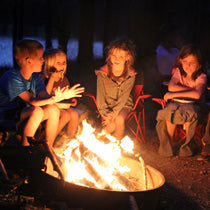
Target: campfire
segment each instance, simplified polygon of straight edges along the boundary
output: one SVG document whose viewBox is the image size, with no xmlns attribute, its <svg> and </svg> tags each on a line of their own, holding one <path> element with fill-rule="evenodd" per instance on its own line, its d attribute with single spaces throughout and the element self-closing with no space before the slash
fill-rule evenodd
<svg viewBox="0 0 210 210">
<path fill-rule="evenodd" d="M 79 135 L 73 140 L 68 143 L 64 148 L 56 149 L 55 151 L 59 161 L 61 169 L 64 175 L 65 181 L 79 185 L 92 188 L 116 191 L 142 191 L 154 188 L 155 184 L 150 171 L 139 154 L 134 154 L 134 142 L 127 136 L 119 142 L 113 136 L 102 133 L 97 134 L 93 127 L 84 120 L 82 124 L 83 129 L 80 135 Z M 50 161 L 47 161 L 47 173 L 58 178 L 58 174 L 54 171 Z"/>
</svg>

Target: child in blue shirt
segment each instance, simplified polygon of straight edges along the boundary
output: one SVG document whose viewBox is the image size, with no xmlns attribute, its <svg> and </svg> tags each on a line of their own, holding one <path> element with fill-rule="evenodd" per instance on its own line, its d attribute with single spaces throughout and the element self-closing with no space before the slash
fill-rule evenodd
<svg viewBox="0 0 210 210">
<path fill-rule="evenodd" d="M 16 122 L 22 122 L 23 120 L 27 120 L 23 130 L 22 138 L 21 142 L 23 146 L 29 146 L 27 139 L 27 137 L 34 137 L 36 131 L 42 121 L 46 121 L 45 129 L 46 137 L 46 141 L 53 145 L 57 130 L 60 114 L 60 110 L 55 103 L 65 99 L 76 97 L 81 97 L 81 94 L 84 90 L 84 88 L 77 88 L 81 85 L 77 84 L 70 89 L 69 88 L 57 89 L 54 95 L 50 96 L 47 92 L 43 81 L 39 74 L 41 71 L 44 60 L 43 57 L 43 46 L 36 40 L 25 39 L 18 42 L 14 49 L 14 55 L 19 67 L 18 69 L 11 69 L 4 73 L 0 80 L 0 119 L 2 120 L 6 119 L 13 120 Z"/>
</svg>

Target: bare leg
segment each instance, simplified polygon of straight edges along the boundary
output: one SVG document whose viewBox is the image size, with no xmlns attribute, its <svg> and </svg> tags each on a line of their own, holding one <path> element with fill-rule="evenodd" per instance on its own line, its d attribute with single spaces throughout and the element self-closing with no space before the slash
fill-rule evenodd
<svg viewBox="0 0 210 210">
<path fill-rule="evenodd" d="M 190 123 L 189 122 L 185 122 L 184 127 L 185 125 L 186 137 L 188 135 L 189 127 Z"/>
<path fill-rule="evenodd" d="M 79 115 L 77 111 L 73 109 L 68 109 L 68 113 L 70 116 L 70 120 L 68 124 L 67 131 L 68 137 L 71 139 L 73 139 L 77 131 L 79 122 Z"/>
<path fill-rule="evenodd" d="M 169 136 L 172 141 L 174 136 L 176 125 L 177 124 L 172 124 L 172 123 L 166 120 L 167 131 Z"/>
<path fill-rule="evenodd" d="M 64 127 L 70 120 L 70 115 L 67 110 L 60 109 L 60 116 L 58 128 L 56 136 L 61 132 Z"/>
<path fill-rule="evenodd" d="M 115 124 L 113 120 L 112 122 L 111 122 L 102 129 L 106 132 L 106 133 L 111 134 L 113 133 L 115 129 Z"/>
<path fill-rule="evenodd" d="M 22 139 L 22 145 L 25 146 L 29 146 L 29 144 L 27 140 L 27 136 L 29 137 L 33 137 L 35 135 L 36 131 L 38 128 L 43 118 L 44 113 L 41 107 L 28 107 L 24 109 L 23 110 L 21 113 L 20 120 L 21 122 L 26 119 L 28 118 L 28 119 L 24 128 Z"/>
<path fill-rule="evenodd" d="M 118 140 L 121 140 L 123 138 L 125 127 L 125 122 L 126 118 L 130 111 L 131 110 L 127 108 L 123 108 L 115 119 L 115 131 L 113 136 Z"/>
<path fill-rule="evenodd" d="M 72 109 L 64 110 L 61 109 L 60 112 L 59 126 L 58 127 L 57 134 L 56 136 L 60 133 L 66 124 L 68 123 L 67 132 L 68 137 L 71 139 L 75 136 L 78 126 L 79 122 L 79 116 L 78 112 Z"/>
<path fill-rule="evenodd" d="M 57 130 L 59 122 L 60 112 L 59 108 L 55 105 L 47 105 L 43 107 L 44 114 L 43 121 L 46 120 L 46 124 L 45 128 L 46 134 L 46 141 L 47 141 L 52 145 L 53 145 L 57 132 Z"/>
</svg>

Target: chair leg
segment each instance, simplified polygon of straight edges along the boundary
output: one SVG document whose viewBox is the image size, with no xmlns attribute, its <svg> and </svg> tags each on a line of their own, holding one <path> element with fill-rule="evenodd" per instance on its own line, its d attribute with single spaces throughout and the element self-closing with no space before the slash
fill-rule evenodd
<svg viewBox="0 0 210 210">
<path fill-rule="evenodd" d="M 136 113 L 137 112 L 133 113 L 132 114 L 131 116 L 130 114 L 126 122 L 127 126 L 132 133 L 134 134 L 135 138 L 135 145 L 137 141 L 137 140 L 141 142 L 141 143 L 145 143 L 145 126 L 144 119 L 145 121 L 145 116 L 143 112 L 141 113 L 140 111 L 138 114 L 138 118 Z M 130 121 L 133 119 L 133 117 L 136 123 L 136 130 L 135 130 L 129 125 Z"/>
<path fill-rule="evenodd" d="M 145 120 L 145 109 L 143 112 L 144 115 L 143 120 L 144 134 L 144 135 L 145 139 L 144 137 L 146 143 L 146 131 Z"/>
<path fill-rule="evenodd" d="M 142 124 L 143 127 L 143 123 L 141 123 L 141 112 L 140 114 L 139 112 L 138 119 L 136 115 L 134 115 L 135 120 L 137 125 L 135 136 L 136 136 L 136 140 L 138 140 L 142 143 L 145 143 L 144 129 L 142 132 L 141 124 Z M 141 138 L 140 138 L 138 134 L 140 134 Z"/>
<path fill-rule="evenodd" d="M 141 118 L 140 120 L 141 116 L 141 115 L 139 112 L 138 119 L 136 115 L 135 114 L 135 118 L 137 125 L 136 137 L 141 143 L 144 142 L 145 144 L 144 134 L 140 125 Z M 140 133 L 141 138 L 139 138 L 138 133 Z"/>
<path fill-rule="evenodd" d="M 130 121 L 132 120 L 134 116 L 133 115 L 129 117 L 129 120 L 128 118 L 126 122 L 127 126 L 132 133 L 135 137 L 135 143 L 136 145 L 136 140 L 137 138 L 136 133 L 133 128 L 129 125 Z"/>
<path fill-rule="evenodd" d="M 142 114 L 140 111 L 138 117 L 139 126 L 141 130 L 142 132 L 141 136 L 144 143 L 146 143 L 145 138 L 146 134 L 145 123 L 145 116 L 144 107 L 142 110 Z M 142 125 L 142 129 L 141 129 L 140 124 Z"/>
<path fill-rule="evenodd" d="M 173 141 L 174 142 L 178 142 L 179 144 L 186 139 L 186 134 L 185 130 L 182 129 L 184 128 L 176 127 L 174 136 Z"/>
<path fill-rule="evenodd" d="M 8 181 L 9 179 L 8 174 L 7 176 L 7 172 L 1 159 L 0 157 L 0 172 L 2 176 L 3 181 Z"/>
<path fill-rule="evenodd" d="M 138 126 L 136 127 L 136 131 L 129 125 L 131 124 L 129 124 L 132 119 L 136 117 L 133 117 L 136 115 L 133 114 L 131 115 L 130 115 L 126 122 L 126 124 L 129 129 L 135 137 L 135 145 L 137 141 L 137 140 L 141 141 L 141 139 L 139 139 L 138 134 Z"/>
</svg>

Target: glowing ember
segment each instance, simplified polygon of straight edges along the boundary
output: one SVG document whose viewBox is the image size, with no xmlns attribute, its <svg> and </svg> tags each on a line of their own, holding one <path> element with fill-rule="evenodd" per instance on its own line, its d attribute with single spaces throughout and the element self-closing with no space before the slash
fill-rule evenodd
<svg viewBox="0 0 210 210">
<path fill-rule="evenodd" d="M 119 142 L 114 137 L 109 135 L 105 135 L 104 133 L 98 134 L 95 133 L 95 129 L 89 124 L 85 121 L 83 121 L 83 130 L 81 135 L 77 136 L 77 138 L 69 142 L 66 149 L 64 151 L 60 152 L 57 151 L 57 155 L 62 162 L 61 167 L 64 173 L 66 181 L 85 186 L 90 187 L 113 190 L 118 191 L 143 190 L 147 189 L 146 171 L 142 157 L 137 161 L 128 160 L 124 155 L 132 154 L 134 146 L 133 141 L 127 136 Z"/>
</svg>

